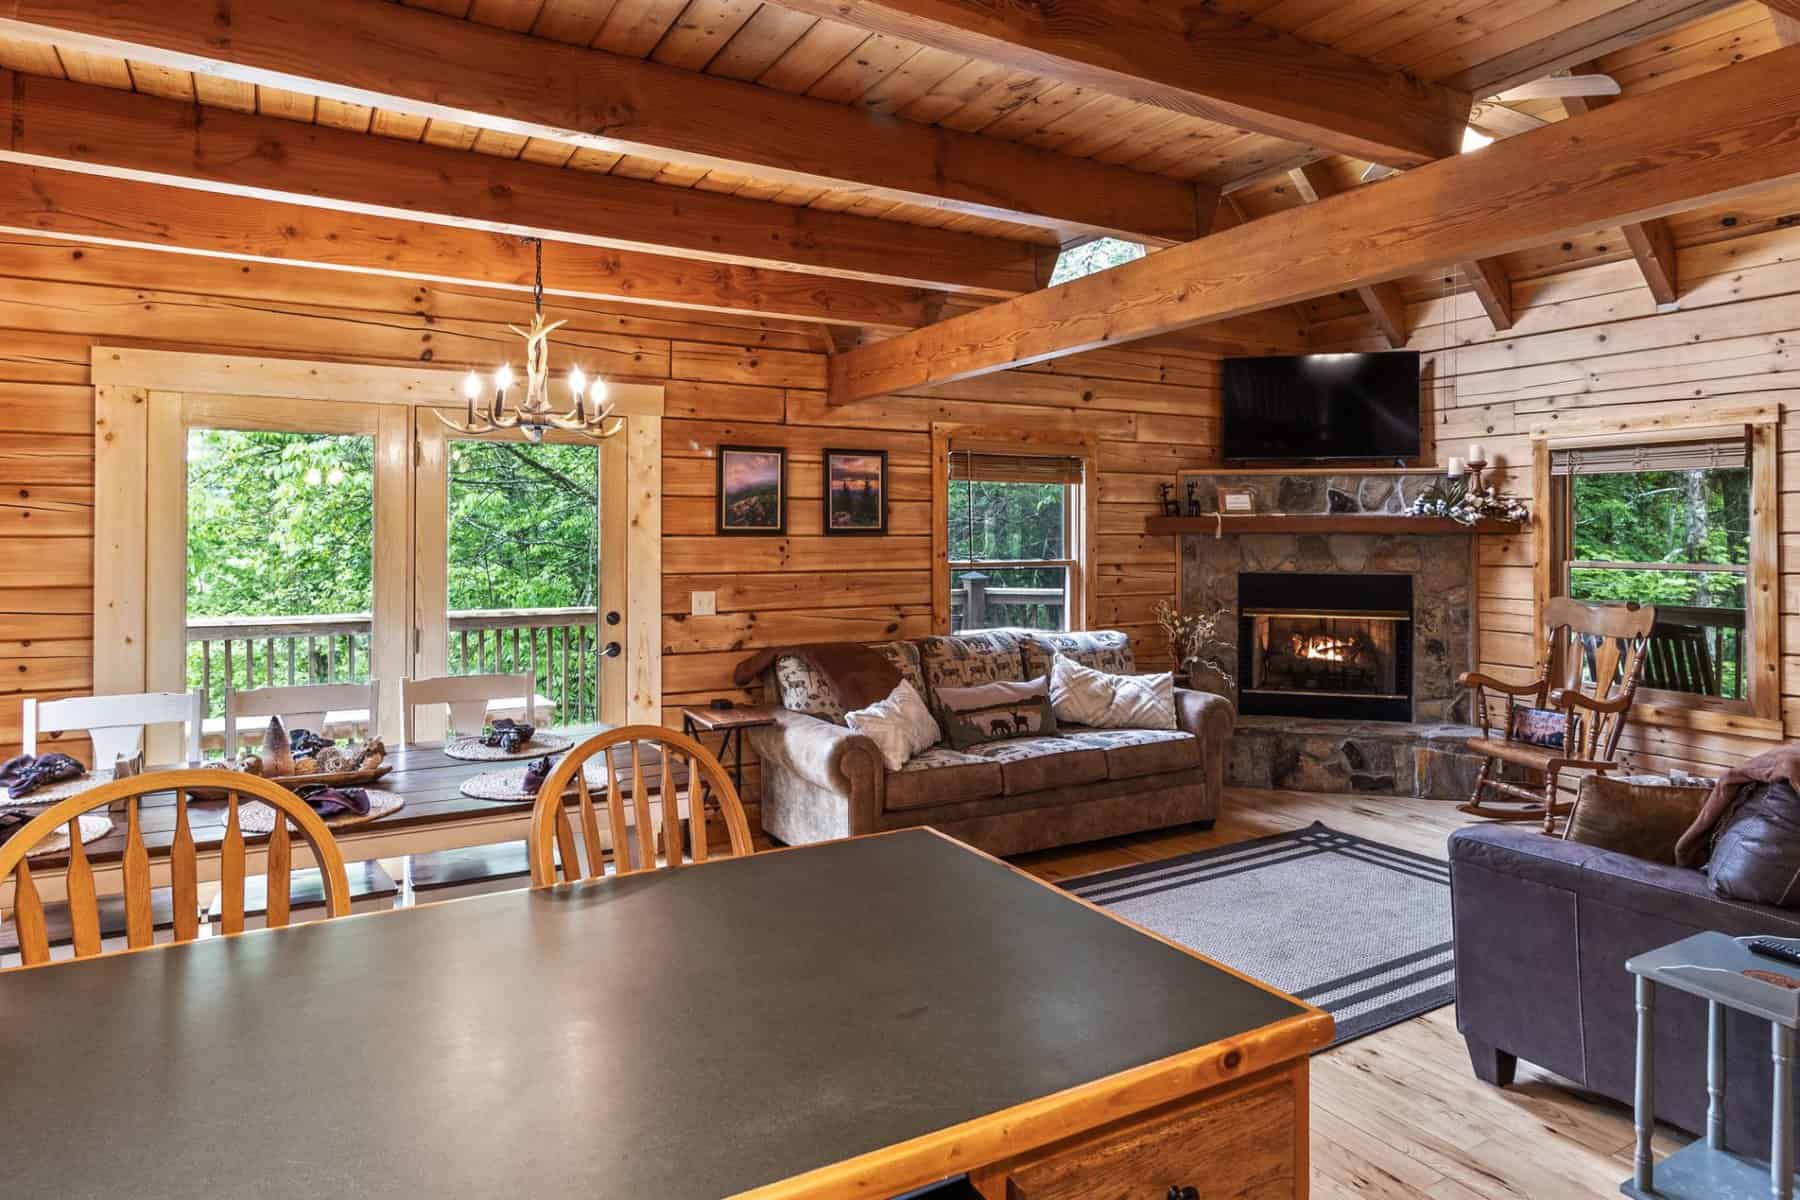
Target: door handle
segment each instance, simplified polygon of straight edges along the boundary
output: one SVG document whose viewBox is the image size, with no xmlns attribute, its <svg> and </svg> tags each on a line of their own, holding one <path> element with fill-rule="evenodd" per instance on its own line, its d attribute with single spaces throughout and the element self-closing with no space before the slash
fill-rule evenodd
<svg viewBox="0 0 1800 1200">
<path fill-rule="evenodd" d="M 610 658 L 616 658 L 621 654 L 622 647 L 617 641 L 607 642 L 602 652 L 605 657 Z"/>
</svg>

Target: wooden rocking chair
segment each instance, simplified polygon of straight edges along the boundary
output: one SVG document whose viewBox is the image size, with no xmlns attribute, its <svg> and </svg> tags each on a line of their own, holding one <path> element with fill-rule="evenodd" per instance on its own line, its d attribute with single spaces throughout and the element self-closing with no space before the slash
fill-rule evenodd
<svg viewBox="0 0 1800 1200">
<path fill-rule="evenodd" d="M 1468 748 L 1484 759 L 1470 800 L 1460 811 L 1494 820 L 1543 820 L 1545 833 L 1553 833 L 1557 819 L 1573 806 L 1559 799 L 1560 792 L 1573 792 L 1576 785 L 1565 773 L 1590 772 L 1601 774 L 1617 768 L 1617 745 L 1646 662 L 1646 650 L 1656 618 L 1656 609 L 1635 604 L 1595 605 L 1559 597 L 1544 605 L 1545 653 L 1538 679 L 1528 683 L 1508 683 L 1478 672 L 1465 673 L 1458 682 L 1474 691 L 1481 737 L 1467 739 Z M 1515 716 L 1523 701 L 1533 708 L 1561 711 L 1561 744 L 1543 745 L 1515 738 Z M 1496 778 L 1497 764 L 1518 765 L 1544 777 L 1539 791 Z M 1486 694 L 1491 690 L 1506 695 L 1505 715 L 1496 734 Z"/>
</svg>

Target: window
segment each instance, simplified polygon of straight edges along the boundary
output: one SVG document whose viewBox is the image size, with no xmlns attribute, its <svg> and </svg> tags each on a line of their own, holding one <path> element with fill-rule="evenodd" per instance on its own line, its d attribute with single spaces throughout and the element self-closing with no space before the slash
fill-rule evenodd
<svg viewBox="0 0 1800 1200">
<path fill-rule="evenodd" d="M 1052 287 L 1144 257 L 1146 253 L 1145 245 L 1113 238 L 1100 238 L 1061 250 L 1049 282 Z"/>
<path fill-rule="evenodd" d="M 1078 628 L 1082 619 L 1081 526 L 1084 462 L 1081 457 L 981 452 L 951 448 L 945 512 L 948 551 L 949 627 L 952 631 L 998 627 L 1022 627 L 1049 630 Z"/>
<path fill-rule="evenodd" d="M 1772 471 L 1772 426 L 1747 435 L 1738 428 L 1711 436 L 1671 434 L 1628 444 L 1582 442 L 1548 450 L 1553 590 L 1579 600 L 1601 603 L 1636 602 L 1657 607 L 1657 617 L 1640 687 L 1648 704 L 1760 714 L 1772 706 L 1772 652 L 1767 646 L 1772 618 L 1758 615 L 1756 597 L 1772 583 L 1757 576 L 1758 542 L 1772 535 L 1757 503 L 1759 471 Z"/>
</svg>

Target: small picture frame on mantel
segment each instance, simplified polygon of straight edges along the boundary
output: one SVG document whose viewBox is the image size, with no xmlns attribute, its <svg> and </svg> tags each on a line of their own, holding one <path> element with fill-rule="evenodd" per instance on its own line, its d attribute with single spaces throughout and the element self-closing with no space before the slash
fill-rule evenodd
<svg viewBox="0 0 1800 1200">
<path fill-rule="evenodd" d="M 1246 486 L 1219 485 L 1216 491 L 1217 511 L 1226 515 L 1246 515 L 1256 513 L 1256 494 L 1253 488 Z"/>
</svg>

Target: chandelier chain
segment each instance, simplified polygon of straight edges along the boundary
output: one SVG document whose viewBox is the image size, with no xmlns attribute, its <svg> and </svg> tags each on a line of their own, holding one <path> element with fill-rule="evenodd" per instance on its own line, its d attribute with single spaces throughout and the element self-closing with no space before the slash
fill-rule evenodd
<svg viewBox="0 0 1800 1200">
<path fill-rule="evenodd" d="M 543 305 L 543 243 L 542 238 L 534 237 L 530 239 L 534 245 L 535 257 L 534 283 L 532 292 L 534 308 L 534 313 L 541 314 Z"/>
</svg>

